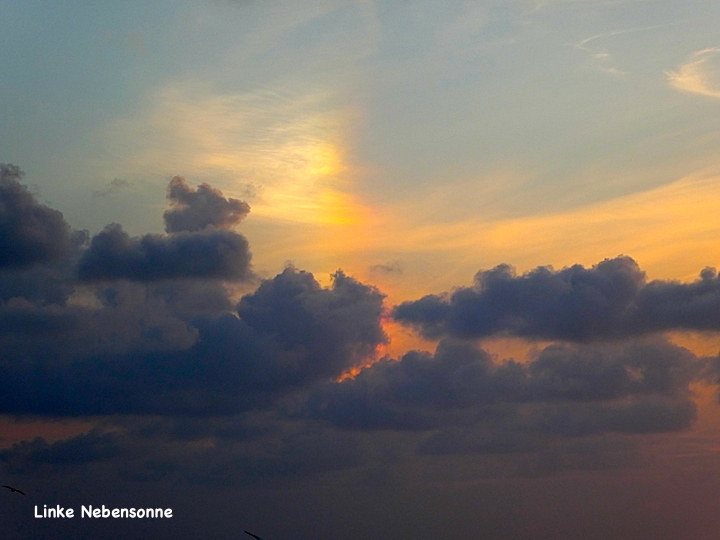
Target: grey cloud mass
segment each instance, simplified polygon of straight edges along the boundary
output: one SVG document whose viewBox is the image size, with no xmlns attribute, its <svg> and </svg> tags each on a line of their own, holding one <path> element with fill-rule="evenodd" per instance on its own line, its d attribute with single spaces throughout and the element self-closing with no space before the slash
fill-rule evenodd
<svg viewBox="0 0 720 540">
<path fill-rule="evenodd" d="M 399 322 L 415 327 L 426 337 L 437 338 L 444 336 L 473 339 L 497 335 L 509 335 L 528 338 L 582 342 L 626 338 L 656 332 L 681 329 L 694 330 L 720 330 L 720 281 L 714 269 L 705 269 L 697 281 L 689 284 L 658 280 L 647 283 L 644 273 L 633 259 L 624 256 L 603 261 L 591 268 L 576 265 L 556 271 L 549 267 L 540 267 L 519 276 L 510 265 L 501 265 L 491 270 L 478 272 L 473 286 L 458 288 L 452 294 L 426 296 L 418 300 L 403 303 L 394 308 L 393 315 Z"/>
<path fill-rule="evenodd" d="M 415 351 L 406 354 L 398 361 L 384 360 L 363 371 L 354 379 L 323 386 L 310 397 L 308 411 L 313 417 L 325 420 L 340 428 L 365 430 L 388 429 L 425 430 L 451 426 L 486 425 L 494 431 L 505 432 L 509 429 L 526 434 L 539 432 L 566 435 L 585 435 L 608 432 L 638 433 L 679 430 L 690 426 L 695 417 L 695 408 L 688 385 L 698 377 L 701 362 L 689 351 L 663 341 L 642 341 L 619 344 L 587 346 L 554 345 L 545 347 L 529 365 L 515 362 L 494 363 L 488 354 L 467 344 L 442 342 L 434 355 Z"/>
<path fill-rule="evenodd" d="M 187 184 L 184 178 L 177 176 L 170 181 L 167 198 L 171 201 L 173 208 L 164 213 L 166 228 L 167 233 L 183 231 L 199 231 L 211 226 L 217 228 L 229 228 L 240 222 L 250 212 L 250 207 L 246 202 L 231 198 L 225 198 L 222 192 L 205 183 L 199 185 L 195 191 Z"/>
<path fill-rule="evenodd" d="M 99 309 L 19 306 L 7 306 L 0 314 L 3 320 L 0 341 L 13 346 L 0 365 L 0 413 L 72 416 L 117 414 L 222 415 L 272 404 L 275 399 L 292 390 L 337 377 L 360 362 L 386 339 L 379 323 L 383 297 L 376 290 L 338 273 L 331 289 L 322 289 L 310 274 L 288 269 L 242 299 L 236 315 L 190 304 L 183 315 L 174 299 L 167 299 L 167 291 L 102 290 L 106 305 Z"/>
<path fill-rule="evenodd" d="M 89 247 L 83 254 L 78 265 L 78 275 L 82 281 L 124 279 L 139 281 L 153 281 L 184 278 L 239 280 L 249 280 L 253 275 L 250 268 L 251 255 L 247 241 L 243 236 L 232 231 L 212 230 L 193 232 L 180 232 L 165 236 L 149 234 L 138 238 L 131 238 L 117 223 L 108 226 L 92 239 Z"/>
<path fill-rule="evenodd" d="M 130 237 L 119 224 L 111 224 L 93 238 L 88 249 L 83 252 L 77 267 L 78 277 L 84 281 L 112 280 L 123 279 L 145 282 L 176 279 L 216 279 L 232 281 L 248 281 L 254 277 L 251 267 L 251 254 L 247 240 L 241 235 L 227 229 L 236 224 L 246 216 L 250 209 L 247 203 L 234 199 L 226 199 L 221 192 L 203 183 L 193 191 L 181 177 L 174 177 L 168 185 L 168 198 L 174 207 L 164 213 L 167 235 L 148 234 L 141 237 Z"/>
<path fill-rule="evenodd" d="M 230 229 L 247 213 L 247 206 L 204 184 L 193 190 L 176 177 L 167 191 L 173 207 L 165 216 L 167 233 L 133 237 L 113 223 L 85 244 L 55 210 L 39 204 L 19 182 L 20 171 L 7 167 L 3 182 L 5 258 L 16 262 L 0 267 L 0 416 L 58 421 L 83 419 L 96 427 L 61 440 L 36 438 L 0 448 L 0 470 L 18 484 L 57 482 L 63 494 L 69 485 L 83 488 L 123 484 L 132 494 L 139 484 L 149 490 L 187 485 L 206 490 L 314 486 L 319 478 L 344 478 L 353 488 L 373 490 L 405 485 L 402 475 L 409 471 L 422 484 L 442 459 L 462 459 L 483 477 L 548 475 L 567 470 L 635 466 L 642 434 L 675 432 L 689 428 L 698 414 L 689 388 L 693 382 L 715 380 L 716 359 L 702 359 L 660 338 L 635 339 L 638 334 L 670 328 L 717 328 L 718 275 L 707 269 L 695 283 L 649 282 L 632 259 L 620 257 L 588 269 L 578 266 L 557 271 L 544 267 L 519 277 L 507 265 L 478 274 L 475 286 L 444 296 L 431 296 L 396 307 L 395 318 L 441 340 L 436 352 L 413 351 L 366 366 L 354 379 L 338 380 L 349 371 L 375 359 L 386 342 L 384 294 L 338 270 L 326 288 L 310 273 L 289 266 L 272 278 L 261 280 L 251 272 L 248 240 Z M 501 361 L 466 340 L 496 334 L 560 340 L 536 353 L 529 362 Z M 384 274 L 400 272 L 396 263 L 371 269 Z M 151 537 L 183 537 L 179 535 L 152 530 Z M 18 245 L 35 255 L 21 260 Z M 237 282 L 248 288 L 238 301 Z M 91 497 L 78 496 L 76 504 L 87 504 Z M 83 537 L 68 528 L 65 537 Z"/>
<path fill-rule="evenodd" d="M 49 305 L 53 304 L 64 305 L 75 290 L 75 281 L 72 275 L 72 264 L 68 261 L 62 261 L 57 264 L 38 264 L 28 268 L 6 268 L 0 270 L 0 300 L 5 301 L 21 298 L 35 305 Z"/>
<path fill-rule="evenodd" d="M 313 343 L 316 351 L 322 355 L 323 361 L 307 369 L 321 369 L 320 376 L 337 375 L 371 355 L 378 345 L 387 341 L 380 324 L 383 296 L 377 289 L 363 284 L 338 271 L 333 277 L 332 289 L 322 289 L 310 273 L 288 268 L 273 279 L 264 281 L 254 294 L 243 297 L 238 306 L 238 314 L 254 331 L 274 336 L 283 347 L 294 348 L 307 343 Z M 290 361 L 287 368 L 292 370 L 297 361 Z"/>
<path fill-rule="evenodd" d="M 39 263 L 56 261 L 70 255 L 84 240 L 84 234 L 71 229 L 64 219 L 62 213 L 38 202 L 28 189 L 19 182 L 24 173 L 15 165 L 0 164 L 0 268 L 26 267 Z"/>
<path fill-rule="evenodd" d="M 330 288 L 322 288 L 310 273 L 288 268 L 276 277 L 263 281 L 235 307 L 222 281 L 251 279 L 250 254 L 245 238 L 234 232 L 210 226 L 198 231 L 183 231 L 132 238 L 115 223 L 94 237 L 89 246 L 52 263 L 0 270 L 0 359 L 1 385 L 0 413 L 69 416 L 117 414 L 222 415 L 273 404 L 275 399 L 294 389 L 336 378 L 374 353 L 376 347 L 387 340 L 380 324 L 384 295 L 338 271 Z M 202 185 L 200 191 L 218 200 L 220 193 Z M 13 178 L 12 189 L 27 194 L 22 187 Z M 170 188 L 184 185 L 175 180 Z M 225 215 L 224 223 L 234 221 Z"/>
<path fill-rule="evenodd" d="M 117 455 L 119 451 L 117 442 L 118 436 L 111 433 L 100 433 L 97 429 L 93 431 L 50 444 L 40 437 L 28 442 L 17 443 L 8 449 L 0 450 L 0 462 L 6 462 L 10 470 L 15 473 L 25 472 L 38 468 L 43 465 L 62 466 L 73 466 L 99 460 L 106 460 Z"/>
</svg>

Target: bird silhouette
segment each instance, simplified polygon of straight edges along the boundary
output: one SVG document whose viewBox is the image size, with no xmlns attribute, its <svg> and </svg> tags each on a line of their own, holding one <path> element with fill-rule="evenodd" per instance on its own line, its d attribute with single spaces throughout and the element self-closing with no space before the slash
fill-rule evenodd
<svg viewBox="0 0 720 540">
<path fill-rule="evenodd" d="M 256 535 L 245 530 L 244 532 L 249 535 L 253 537 L 258 540 L 262 540 L 261 538 Z"/>
<path fill-rule="evenodd" d="M 26 494 L 20 490 L 7 485 L 6 485 L 1 486 L 8 489 L 12 492 L 14 492 L 24 495 Z"/>
</svg>

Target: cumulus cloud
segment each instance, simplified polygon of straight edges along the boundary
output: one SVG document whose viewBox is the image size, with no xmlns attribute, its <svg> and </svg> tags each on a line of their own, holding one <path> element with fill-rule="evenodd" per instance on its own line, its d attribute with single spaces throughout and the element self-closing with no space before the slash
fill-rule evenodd
<svg viewBox="0 0 720 540">
<path fill-rule="evenodd" d="M 243 236 L 232 231 L 212 230 L 196 232 L 181 232 L 166 236 L 149 234 L 133 239 L 117 224 L 111 224 L 93 238 L 88 249 L 83 254 L 78 265 L 78 275 L 82 281 L 124 279 L 139 281 L 153 281 L 183 278 L 238 280 L 249 280 L 253 275 L 250 268 L 251 255 L 247 241 Z"/>
<path fill-rule="evenodd" d="M 168 198 L 174 207 L 164 213 L 167 235 L 146 234 L 140 237 L 130 237 L 118 223 L 109 225 L 91 240 L 89 248 L 83 252 L 77 267 L 77 274 L 82 281 L 114 280 L 123 279 L 144 282 L 178 279 L 216 279 L 232 281 L 248 281 L 254 277 L 251 267 L 251 254 L 247 240 L 240 234 L 227 230 L 245 217 L 249 211 L 249 206 L 242 201 L 224 198 L 221 192 L 203 183 L 193 191 L 181 177 L 174 177 L 168 185 Z"/>
<path fill-rule="evenodd" d="M 89 287 L 83 285 L 70 302 L 59 304 L 37 304 L 19 296 L 0 303 L 0 349 L 7 369 L 21 369 L 24 364 L 30 365 L 37 363 L 50 366 L 56 363 L 68 366 L 91 361 L 95 357 L 118 358 L 131 354 L 139 356 L 153 352 L 177 352 L 191 347 L 198 339 L 199 331 L 194 321 L 205 318 L 213 319 L 232 312 L 233 304 L 221 283 L 192 280 L 144 284 L 123 281 Z"/>
<path fill-rule="evenodd" d="M 171 201 L 173 208 L 164 213 L 165 227 L 167 233 L 183 231 L 200 231 L 209 226 L 217 228 L 229 228 L 240 222 L 250 211 L 249 205 L 245 202 L 231 198 L 225 198 L 222 192 L 205 183 L 199 185 L 195 191 L 187 184 L 184 178 L 177 176 L 170 181 L 167 198 Z"/>
<path fill-rule="evenodd" d="M 329 287 L 322 287 L 312 274 L 290 267 L 237 300 L 231 293 L 232 282 L 252 278 L 247 240 L 229 229 L 247 212 L 209 186 L 192 189 L 176 178 L 169 187 L 175 206 L 166 216 L 167 234 L 131 237 L 118 225 L 110 225 L 85 246 L 74 244 L 59 256 L 0 270 L 0 414 L 61 418 L 92 417 L 112 432 L 95 431 L 61 441 L 30 440 L 0 451 L 3 469 L 30 477 L 48 471 L 98 470 L 126 481 L 191 481 L 211 485 L 285 479 L 380 463 L 378 470 L 440 454 L 472 453 L 487 458 L 506 456 L 534 472 L 596 463 L 579 452 L 562 450 L 559 462 L 551 456 L 556 441 L 596 440 L 607 436 L 674 431 L 690 426 L 696 411 L 687 386 L 699 377 L 701 361 L 683 349 L 658 340 L 552 345 L 537 353 L 529 363 L 498 362 L 486 352 L 459 341 L 443 340 L 435 353 L 411 351 L 397 361 L 385 359 L 338 383 L 344 374 L 376 359 L 387 338 L 382 328 L 384 296 L 378 290 L 338 271 Z M 437 336 L 458 335 L 464 337 L 508 332 L 530 337 L 547 336 L 580 342 L 626 337 L 664 327 L 712 327 L 718 276 L 708 269 L 696 283 L 649 282 L 631 258 L 617 258 L 588 269 L 578 266 L 556 272 L 546 267 L 518 277 L 506 266 L 478 274 L 476 286 L 445 296 L 432 296 L 397 308 L 423 313 L 422 325 Z M 375 267 L 378 272 L 397 272 L 396 263 Z M 623 462 L 610 449 L 608 463 Z"/>
<path fill-rule="evenodd" d="M 450 427 L 485 426 L 490 437 L 499 434 L 498 447 L 529 444 L 528 436 L 537 435 L 588 435 L 609 432 L 642 433 L 680 430 L 690 426 L 696 416 L 688 385 L 699 375 L 700 362 L 691 352 L 664 341 L 642 341 L 601 346 L 553 345 L 543 349 L 528 365 L 515 362 L 494 363 L 489 354 L 466 344 L 441 342 L 434 355 L 414 351 L 406 354 L 398 361 L 382 361 L 362 371 L 356 378 L 324 386 L 313 394 L 308 401 L 309 414 L 343 429 L 375 430 L 380 429 L 429 430 Z"/>
<path fill-rule="evenodd" d="M 720 280 L 713 269 L 705 269 L 697 281 L 689 283 L 656 280 L 648 283 L 643 272 L 629 256 L 606 260 L 590 268 L 577 265 L 556 271 L 549 267 L 539 267 L 519 277 L 510 265 L 501 265 L 491 270 L 478 272 L 473 286 L 456 289 L 452 294 L 426 296 L 418 300 L 403 303 L 394 309 L 393 315 L 399 322 L 415 327 L 426 337 L 435 338 L 446 336 L 471 339 L 497 335 L 511 335 L 529 338 L 584 342 L 632 337 L 654 332 L 682 329 L 695 330 L 720 330 Z"/>
<path fill-rule="evenodd" d="M 84 239 L 84 234 L 73 231 L 65 221 L 62 213 L 39 203 L 31 193 L 19 181 L 24 174 L 17 166 L 0 164 L 0 268 L 17 267 L 25 267 L 39 263 L 55 261 L 69 255 Z"/>
<path fill-rule="evenodd" d="M 108 307 L 96 311 L 79 308 L 60 310 L 17 309 L 7 315 L 4 327 L 6 343 L 33 333 L 39 341 L 17 346 L 19 352 L 0 365 L 0 409 L 1 413 L 64 416 L 113 414 L 223 415 L 272 404 L 274 399 L 290 391 L 320 381 L 333 379 L 365 360 L 385 338 L 380 323 L 383 296 L 374 289 L 338 273 L 331 288 L 322 288 L 310 274 L 288 269 L 242 299 L 235 314 L 180 317 L 167 300 L 153 308 L 149 297 L 126 299 L 111 291 L 104 292 Z"/>
<path fill-rule="evenodd" d="M 244 236 L 222 228 L 238 220 L 244 209 L 206 185 L 193 192 L 176 179 L 170 188 L 190 213 L 178 214 L 184 219 L 207 217 L 213 219 L 200 230 L 183 230 L 164 235 L 129 236 L 118 224 L 111 225 L 94 237 L 86 249 L 73 251 L 54 263 L 0 269 L 0 347 L 4 352 L 0 365 L 3 395 L 0 399 L 0 413 L 63 416 L 115 414 L 219 415 L 271 405 L 278 396 L 318 381 L 329 380 L 366 361 L 386 339 L 380 323 L 384 295 L 338 271 L 330 288 L 321 287 L 311 274 L 290 268 L 265 282 L 235 305 L 222 280 L 250 280 L 250 250 Z M 34 210 L 39 206 L 18 182 L 19 171 L 5 168 L 16 176 L 4 182 Z M 58 219 L 69 232 L 60 214 L 41 206 L 38 214 Z"/>
<path fill-rule="evenodd" d="M 273 335 L 285 348 L 312 343 L 315 351 L 322 356 L 322 361 L 307 368 L 317 370 L 319 376 L 337 375 L 368 358 L 378 345 L 386 342 L 386 337 L 380 324 L 383 296 L 377 289 L 363 284 L 340 272 L 334 273 L 332 288 L 323 290 L 310 273 L 288 268 L 273 279 L 264 281 L 256 292 L 241 299 L 238 308 L 239 317 L 256 332 Z M 298 365 L 293 361 L 287 366 L 291 370 Z"/>
</svg>

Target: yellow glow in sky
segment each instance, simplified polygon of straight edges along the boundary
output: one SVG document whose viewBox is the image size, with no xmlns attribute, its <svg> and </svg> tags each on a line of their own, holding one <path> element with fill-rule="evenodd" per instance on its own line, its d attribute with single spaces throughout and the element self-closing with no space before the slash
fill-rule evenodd
<svg viewBox="0 0 720 540">
<path fill-rule="evenodd" d="M 250 201 L 251 214 L 242 227 L 252 245 L 256 268 L 272 273 L 290 260 L 320 277 L 341 268 L 364 281 L 379 282 L 392 303 L 470 283 L 475 271 L 508 262 L 522 272 L 539 265 L 565 266 L 578 263 L 588 265 L 622 254 L 634 257 L 652 278 L 692 279 L 704 267 L 720 263 L 720 223 L 716 210 L 720 205 L 720 176 L 715 170 L 695 173 L 659 188 L 556 213 L 497 219 L 487 212 L 478 212 L 476 217 L 450 219 L 460 201 L 485 200 L 503 185 L 522 190 L 522 179 L 503 177 L 445 183 L 432 201 L 415 198 L 402 203 L 369 205 L 359 196 L 363 177 L 373 164 L 358 163 L 353 151 L 353 131 L 357 113 L 333 106 L 332 96 L 324 92 L 285 93 L 266 90 L 245 94 L 220 95 L 199 84 L 159 91 L 148 115 L 116 124 L 115 137 L 132 138 L 139 148 L 123 165 L 127 170 L 156 171 L 162 179 L 181 173 L 191 182 L 207 181 L 229 195 Z M 370 274 L 368 268 L 392 260 L 401 261 L 403 273 L 384 277 Z"/>
<path fill-rule="evenodd" d="M 354 224 L 362 219 L 366 209 L 352 196 L 352 168 L 348 162 L 347 149 L 352 112 L 335 109 L 329 105 L 331 96 L 322 92 L 286 93 L 267 90 L 244 94 L 219 95 L 200 84 L 186 84 L 181 86 L 162 89 L 155 94 L 147 114 L 117 122 L 111 131 L 116 145 L 136 144 L 137 151 L 119 167 L 118 176 L 153 173 L 162 176 L 181 174 L 191 181 L 209 181 L 228 195 L 250 200 L 253 216 L 291 222 L 322 225 Z"/>
<path fill-rule="evenodd" d="M 688 176 L 662 187 L 562 212 L 509 219 L 486 220 L 476 219 L 445 223 L 422 222 L 423 214 L 412 202 L 403 207 L 375 207 L 366 219 L 343 227 L 328 223 L 310 235 L 305 228 L 283 228 L 284 246 L 277 246 L 283 258 L 302 261 L 303 265 L 316 273 L 334 271 L 340 266 L 351 274 L 380 286 L 393 302 L 416 298 L 420 295 L 450 290 L 454 286 L 469 285 L 477 270 L 503 263 L 513 264 L 521 273 L 540 265 L 552 265 L 557 268 L 577 264 L 590 266 L 604 259 L 624 255 L 634 257 L 651 278 L 693 280 L 705 266 L 720 265 L 720 217 L 716 211 L 720 206 L 720 176 L 711 171 Z M 396 275 L 377 275 L 368 271 L 368 266 L 397 258 L 402 264 L 404 270 Z M 265 261 L 272 259 L 272 249 L 256 248 Z"/>
</svg>

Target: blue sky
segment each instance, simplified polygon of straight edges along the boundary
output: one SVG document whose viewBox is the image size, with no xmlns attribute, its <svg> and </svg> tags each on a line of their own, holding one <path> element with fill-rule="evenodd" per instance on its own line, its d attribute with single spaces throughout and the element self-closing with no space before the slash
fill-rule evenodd
<svg viewBox="0 0 720 540">
<path fill-rule="evenodd" d="M 248 198 L 253 207 L 246 232 L 262 254 L 256 261 L 272 274 L 289 259 L 320 274 L 347 267 L 356 274 L 375 264 L 401 260 L 410 272 L 416 267 L 445 288 L 478 268 L 508 261 L 527 269 L 539 264 L 593 263 L 623 251 L 606 244 L 589 253 L 568 251 L 527 258 L 528 246 L 520 243 L 500 260 L 487 253 L 482 231 L 501 222 L 577 211 L 589 215 L 597 205 L 647 193 L 690 177 L 715 177 L 717 137 L 717 7 L 710 3 L 683 5 L 675 1 L 443 2 L 310 2 L 290 7 L 283 2 L 142 2 L 51 5 L 3 1 L 3 120 L 5 126 L 0 144 L 6 161 L 21 164 L 42 198 L 60 208 L 74 226 L 97 231 L 109 221 L 125 222 L 133 233 L 161 228 L 156 205 L 163 205 L 164 185 L 173 174 L 211 183 L 231 194 Z M 446 279 L 427 263 L 436 249 L 410 243 L 411 234 L 429 226 L 448 229 L 447 237 L 461 236 L 478 253 L 466 264 L 467 252 L 444 257 L 453 274 Z M 690 278 L 705 261 L 671 260 L 672 272 L 649 256 L 644 261 L 658 277 Z M 383 230 L 402 231 L 403 239 L 390 236 L 384 246 L 348 243 L 346 238 L 381 235 L 370 227 L 369 213 Z M 308 227 L 312 236 L 345 238 L 342 242 L 307 242 Z M 123 180 L 123 189 L 107 190 L 113 179 Z M 595 225 L 597 237 L 613 223 Z M 397 289 L 409 292 L 418 290 L 407 282 Z M 346 222 L 362 223 L 348 235 Z M 716 230 L 714 219 L 697 227 Z M 678 258 L 676 245 L 663 259 Z"/>
</svg>

